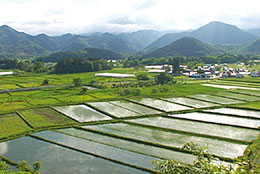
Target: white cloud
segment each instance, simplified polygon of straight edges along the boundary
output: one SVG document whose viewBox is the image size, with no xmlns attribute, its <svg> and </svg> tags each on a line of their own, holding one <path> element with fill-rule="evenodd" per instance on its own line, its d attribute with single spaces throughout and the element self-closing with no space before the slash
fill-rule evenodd
<svg viewBox="0 0 260 174">
<path fill-rule="evenodd" d="M 141 29 L 171 30 L 175 29 L 182 30 L 197 28 L 212 21 L 221 21 L 236 25 L 242 28 L 260 28 L 260 23 L 258 22 L 260 18 L 259 4 L 257 0 L 248 0 L 246 1 L 238 0 L 187 0 L 124 0 L 39 0 L 0 0 L 0 25 L 6 24 L 19 30 L 33 34 L 45 33 L 53 35 L 68 33 L 75 33 L 99 31 L 117 31 L 115 32 L 131 31 Z"/>
</svg>

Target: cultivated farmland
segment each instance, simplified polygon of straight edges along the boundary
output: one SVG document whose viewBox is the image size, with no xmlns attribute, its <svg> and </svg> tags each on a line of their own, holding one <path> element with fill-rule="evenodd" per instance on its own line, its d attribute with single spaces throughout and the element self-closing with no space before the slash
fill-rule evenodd
<svg viewBox="0 0 260 174">
<path fill-rule="evenodd" d="M 4 111 L 11 113 L 0 115 L 0 157 L 3 156 L 16 163 L 21 160 L 27 160 L 30 164 L 34 161 L 40 161 L 44 164 L 41 172 L 49 174 L 56 173 L 139 173 L 154 173 L 155 171 L 152 161 L 173 159 L 182 163 L 192 164 L 197 157 L 191 151 L 181 149 L 188 142 L 193 142 L 199 145 L 208 147 L 209 153 L 220 160 L 224 164 L 230 164 L 238 158 L 247 154 L 248 149 L 256 151 L 254 147 L 259 146 L 260 121 L 259 98 L 259 91 L 241 89 L 213 92 L 208 94 L 192 93 L 182 96 L 164 96 L 153 97 L 143 96 L 113 98 L 116 94 L 109 90 L 103 97 L 101 93 L 90 91 L 87 95 L 77 96 L 71 90 L 58 88 L 53 90 L 44 90 L 40 92 L 46 94 L 45 100 L 34 103 L 35 98 L 27 99 L 24 104 L 22 99 L 29 95 L 35 97 L 40 95 L 37 91 L 19 92 L 1 94 L 4 103 L 9 102 L 9 96 L 20 99 L 21 107 L 15 112 L 7 107 Z M 57 172 L 54 170 L 61 166 L 62 169 Z M 55 96 L 59 92 L 63 96 Z M 48 101 L 50 106 L 45 106 Z"/>
</svg>

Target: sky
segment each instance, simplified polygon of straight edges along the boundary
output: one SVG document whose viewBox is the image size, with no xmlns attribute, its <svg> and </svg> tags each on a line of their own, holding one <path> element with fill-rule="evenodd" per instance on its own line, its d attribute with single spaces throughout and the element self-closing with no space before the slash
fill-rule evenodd
<svg viewBox="0 0 260 174">
<path fill-rule="evenodd" d="M 162 31 L 169 30 L 185 30 L 198 28 L 212 21 L 219 21 L 237 26 L 242 29 L 247 29 L 260 28 L 260 0 L 0 0 L 0 25 L 7 25 L 19 31 L 25 32 L 34 35 L 44 33 L 50 35 L 60 35 L 68 33 L 75 34 L 97 32 L 110 32 L 114 33 L 129 32 L 146 29 L 150 29 Z"/>
</svg>

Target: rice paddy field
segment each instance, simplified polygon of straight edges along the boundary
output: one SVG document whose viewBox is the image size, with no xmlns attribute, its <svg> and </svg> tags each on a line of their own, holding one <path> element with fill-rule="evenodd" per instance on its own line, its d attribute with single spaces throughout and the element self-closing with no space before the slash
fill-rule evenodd
<svg viewBox="0 0 260 174">
<path fill-rule="evenodd" d="M 180 111 L 192 109 L 189 107 L 185 106 L 177 104 L 176 104 L 169 102 L 157 99 L 149 98 L 140 98 L 142 99 L 138 99 L 130 100 L 144 105 L 145 105 L 152 108 L 158 109 L 162 111 L 167 112 Z"/>
<path fill-rule="evenodd" d="M 79 122 L 97 121 L 104 120 L 108 120 L 112 118 L 99 112 L 85 105 L 72 105 L 70 106 L 66 106 L 54 107 L 54 109 L 73 119 Z"/>
<path fill-rule="evenodd" d="M 191 98 L 200 100 L 214 103 L 221 104 L 231 104 L 242 103 L 242 101 L 240 100 L 236 100 L 228 98 L 222 97 L 212 95 L 208 95 L 198 94 L 197 95 L 193 95 L 189 96 Z"/>
<path fill-rule="evenodd" d="M 220 105 L 208 102 L 197 100 L 189 98 L 166 98 L 165 100 L 179 104 L 185 105 L 190 107 L 197 108 L 202 108 L 213 107 L 218 106 Z"/>
<path fill-rule="evenodd" d="M 40 172 L 48 174 L 93 173 L 132 173 L 136 174 L 151 173 L 156 173 L 153 163 L 154 160 L 164 160 L 171 159 L 183 163 L 192 164 L 197 157 L 191 151 L 181 149 L 188 142 L 193 142 L 200 146 L 206 146 L 210 154 L 217 158 L 223 163 L 232 163 L 239 157 L 248 155 L 247 150 L 249 149 L 259 154 L 259 148 L 260 130 L 260 91 L 256 90 L 238 89 L 225 90 L 221 89 L 214 91 L 213 87 L 203 87 L 203 89 L 208 88 L 211 93 L 203 93 L 196 91 L 180 94 L 166 95 L 169 91 L 160 96 L 116 97 L 115 89 L 102 89 L 103 92 L 88 91 L 86 95 L 79 95 L 80 89 L 71 90 L 63 88 L 43 89 L 39 92 L 35 91 L 12 92 L 0 94 L 0 157 L 3 156 L 17 163 L 22 160 L 26 160 L 31 164 L 35 161 L 42 161 L 42 167 Z M 26 83 L 17 79 L 17 86 L 33 86 L 47 77 L 37 77 Z M 49 75 L 55 84 L 63 84 L 60 78 Z M 233 83 L 247 85 L 256 81 L 238 82 Z M 191 84 L 191 88 L 200 84 Z M 25 81 L 29 77 L 21 77 Z M 5 77 L 5 82 L 11 82 Z M 119 69 L 116 73 L 123 73 Z M 90 79 L 83 77 L 86 81 Z M 223 84 L 229 82 L 224 80 Z"/>
</svg>

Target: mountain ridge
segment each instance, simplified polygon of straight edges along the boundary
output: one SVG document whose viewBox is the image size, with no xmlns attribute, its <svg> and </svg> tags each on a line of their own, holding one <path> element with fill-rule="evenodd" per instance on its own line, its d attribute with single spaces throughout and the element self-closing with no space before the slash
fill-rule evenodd
<svg viewBox="0 0 260 174">
<path fill-rule="evenodd" d="M 154 47 L 162 47 L 168 45 L 168 44 L 181 38 L 182 37 L 187 36 L 195 38 L 203 42 L 215 45 L 242 45 L 250 42 L 256 39 L 257 37 L 253 35 L 252 34 L 240 29 L 236 26 L 224 23 L 223 22 L 213 21 L 193 31 L 189 32 L 184 32 L 176 34 L 177 33 L 168 34 L 164 35 L 151 44 L 145 49 L 148 49 Z"/>
</svg>

